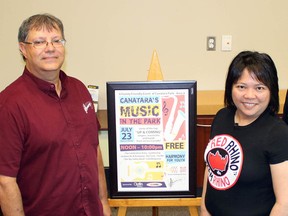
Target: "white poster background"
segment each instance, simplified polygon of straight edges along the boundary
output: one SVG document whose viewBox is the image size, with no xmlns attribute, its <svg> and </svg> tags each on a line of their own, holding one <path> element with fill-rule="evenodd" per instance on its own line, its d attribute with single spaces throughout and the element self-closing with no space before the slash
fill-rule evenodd
<svg viewBox="0 0 288 216">
<path fill-rule="evenodd" d="M 123 192 L 136 191 L 189 191 L 189 118 L 188 89 L 170 89 L 166 90 L 115 90 L 116 137 L 117 159 L 118 168 L 117 172 L 118 182 L 118 190 Z"/>
</svg>

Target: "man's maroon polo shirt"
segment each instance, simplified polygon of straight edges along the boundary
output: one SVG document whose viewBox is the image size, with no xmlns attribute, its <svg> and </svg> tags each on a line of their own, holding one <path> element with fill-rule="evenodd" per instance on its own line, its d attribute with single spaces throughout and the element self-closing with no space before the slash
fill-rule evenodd
<svg viewBox="0 0 288 216">
<path fill-rule="evenodd" d="M 61 97 L 57 96 L 54 85 L 37 78 L 25 69 L 23 74 L 0 94 L 0 174 L 17 178 L 17 182 L 21 191 L 25 213 L 29 216 L 51 215 L 71 216 L 86 215 L 96 216 L 103 215 L 99 197 L 97 161 L 98 131 L 99 124 L 96 118 L 90 95 L 85 86 L 78 80 L 68 76 L 61 70 L 60 77 L 62 85 Z"/>
</svg>

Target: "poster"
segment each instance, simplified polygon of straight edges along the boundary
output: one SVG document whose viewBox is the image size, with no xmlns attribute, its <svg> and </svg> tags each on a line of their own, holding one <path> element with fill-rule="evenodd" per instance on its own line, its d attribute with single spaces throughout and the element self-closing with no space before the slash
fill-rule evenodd
<svg viewBox="0 0 288 216">
<path fill-rule="evenodd" d="M 114 89 L 113 94 L 113 110 L 114 115 L 113 128 L 113 138 L 116 144 L 115 146 L 116 158 L 117 170 L 115 174 L 117 187 L 117 192 L 129 193 L 136 192 L 166 193 L 175 192 L 190 192 L 191 188 L 191 181 L 194 176 L 190 172 L 195 163 L 190 167 L 191 160 L 190 155 L 194 145 L 190 145 L 195 135 L 191 133 L 191 118 L 195 118 L 191 113 L 191 88 L 148 89 L 148 83 L 145 89 L 142 87 L 134 89 Z"/>
</svg>

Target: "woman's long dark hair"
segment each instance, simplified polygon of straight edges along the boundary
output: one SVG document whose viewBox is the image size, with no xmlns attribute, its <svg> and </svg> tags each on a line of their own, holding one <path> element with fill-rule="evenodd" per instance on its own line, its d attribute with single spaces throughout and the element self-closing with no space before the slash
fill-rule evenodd
<svg viewBox="0 0 288 216">
<path fill-rule="evenodd" d="M 266 86 L 267 86 L 270 91 L 270 101 L 268 105 L 268 108 L 271 114 L 277 114 L 279 110 L 279 96 L 278 94 L 279 90 L 278 81 L 277 70 L 274 63 L 272 59 L 268 54 L 264 53 L 255 52 L 249 51 L 243 51 L 238 54 L 232 61 L 229 67 L 227 76 L 226 80 L 225 89 L 224 102 L 225 106 L 232 109 L 236 109 L 232 99 L 232 90 L 233 84 L 235 84 L 243 73 L 244 69 L 248 69 L 249 73 L 256 77 L 257 80 L 261 82 Z"/>
</svg>

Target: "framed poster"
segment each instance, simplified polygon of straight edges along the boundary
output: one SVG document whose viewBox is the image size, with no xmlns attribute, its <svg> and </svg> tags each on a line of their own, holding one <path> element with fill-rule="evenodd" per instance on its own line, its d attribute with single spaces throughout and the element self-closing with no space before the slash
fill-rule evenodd
<svg viewBox="0 0 288 216">
<path fill-rule="evenodd" d="M 109 152 L 110 176 L 110 198 L 129 198 L 192 197 L 196 197 L 196 102 L 196 81 L 147 81 L 143 82 L 107 82 L 107 101 Z"/>
</svg>

